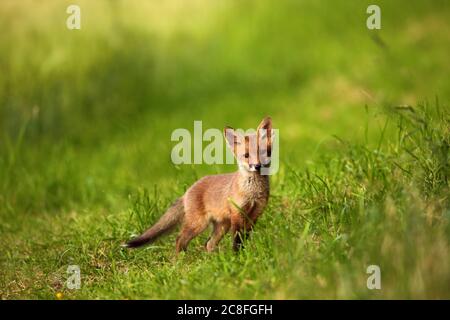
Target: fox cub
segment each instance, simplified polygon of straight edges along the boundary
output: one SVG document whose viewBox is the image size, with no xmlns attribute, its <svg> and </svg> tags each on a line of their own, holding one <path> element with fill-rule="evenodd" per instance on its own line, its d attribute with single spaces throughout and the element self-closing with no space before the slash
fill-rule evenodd
<svg viewBox="0 0 450 320">
<path fill-rule="evenodd" d="M 206 229 L 212 223 L 213 231 L 205 246 L 208 252 L 212 252 L 224 235 L 231 230 L 233 238 L 233 250 L 237 250 L 242 246 L 242 242 L 250 232 L 266 206 L 269 196 L 269 176 L 260 172 L 270 166 L 273 137 L 272 122 L 270 117 L 265 117 L 254 133 L 244 135 L 229 127 L 224 128 L 225 138 L 237 161 L 239 169 L 233 173 L 205 176 L 192 185 L 183 196 L 176 200 L 158 222 L 142 234 L 126 243 L 125 247 L 134 248 L 152 242 L 157 238 L 173 229 L 177 224 L 181 223 L 181 231 L 176 241 L 176 253 L 186 250 L 190 241 Z"/>
</svg>

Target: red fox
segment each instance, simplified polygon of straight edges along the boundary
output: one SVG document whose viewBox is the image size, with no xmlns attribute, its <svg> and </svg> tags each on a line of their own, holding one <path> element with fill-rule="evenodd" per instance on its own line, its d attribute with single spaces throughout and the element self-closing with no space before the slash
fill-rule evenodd
<svg viewBox="0 0 450 320">
<path fill-rule="evenodd" d="M 189 242 L 195 237 L 201 233 L 212 223 L 213 231 L 205 245 L 207 252 L 212 252 L 225 234 L 231 230 L 233 238 L 233 248 L 236 252 L 243 245 L 243 240 L 247 237 L 265 208 L 269 198 L 269 176 L 261 174 L 261 169 L 269 167 L 271 155 L 273 138 L 272 121 L 270 117 L 265 117 L 259 125 L 255 133 L 247 134 L 242 134 L 230 127 L 224 127 L 225 138 L 237 161 L 240 170 L 233 173 L 205 176 L 192 185 L 185 194 L 174 202 L 158 222 L 138 237 L 131 240 L 123 246 L 133 248 L 152 242 L 161 235 L 165 234 L 181 223 L 181 231 L 176 241 L 176 254 L 187 249 Z"/>
</svg>

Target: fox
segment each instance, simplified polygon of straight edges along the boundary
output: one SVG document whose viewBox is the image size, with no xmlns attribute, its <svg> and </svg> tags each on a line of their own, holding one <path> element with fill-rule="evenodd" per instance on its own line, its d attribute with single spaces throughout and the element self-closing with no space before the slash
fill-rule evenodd
<svg viewBox="0 0 450 320">
<path fill-rule="evenodd" d="M 224 129 L 224 134 L 227 145 L 231 150 L 237 162 L 238 170 L 231 173 L 204 176 L 187 189 L 183 196 L 175 200 L 158 221 L 141 235 L 126 242 L 123 246 L 129 248 L 136 248 L 151 243 L 161 236 L 166 234 L 173 230 L 177 225 L 181 224 L 180 232 L 176 240 L 175 252 L 177 256 L 181 252 L 187 250 L 189 242 L 204 231 L 208 226 L 212 225 L 212 233 L 205 244 L 206 251 L 212 252 L 227 233 L 231 231 L 234 251 L 239 251 L 243 246 L 244 240 L 248 238 L 258 219 L 262 214 L 268 202 L 270 193 L 269 174 L 261 174 L 262 168 L 270 168 L 271 157 L 274 132 L 272 128 L 272 121 L 271 117 L 265 117 L 258 126 L 256 132 L 244 133 L 227 126 Z"/>
</svg>

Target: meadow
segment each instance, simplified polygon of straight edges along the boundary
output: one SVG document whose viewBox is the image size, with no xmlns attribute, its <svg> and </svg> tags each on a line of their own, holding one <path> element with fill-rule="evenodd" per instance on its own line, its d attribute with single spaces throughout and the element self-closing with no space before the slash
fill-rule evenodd
<svg viewBox="0 0 450 320">
<path fill-rule="evenodd" d="M 5 0 L 0 2 L 0 141 L 0 299 L 57 299 L 113 299 L 450 299 L 450 202 L 449 197 L 450 103 L 450 6 L 448 1 L 376 1 L 382 11 L 381 30 L 366 29 L 366 8 L 372 1 L 261 0 L 257 1 L 141 1 L 137 0 L 97 1 L 23 1 Z M 192 241 L 187 252 L 175 259 L 176 232 L 143 249 L 127 250 L 119 246 L 154 223 L 170 203 L 201 176 L 236 170 L 234 165 L 173 165 L 170 156 L 172 148 L 171 133 L 178 128 L 193 130 L 194 120 L 201 120 L 204 128 L 254 128 L 265 115 L 271 116 L 280 136 L 280 170 L 271 177 L 271 200 L 243 251 L 233 253 L 230 234 L 225 237 L 216 252 L 208 255 L 203 246 L 209 232 Z M 81 8 L 81 30 L 66 29 L 66 7 L 76 2 Z M 80 266 L 82 288 L 73 290 L 66 287 L 68 265 Z M 368 290 L 366 268 L 375 264 L 381 269 L 381 289 Z"/>
</svg>

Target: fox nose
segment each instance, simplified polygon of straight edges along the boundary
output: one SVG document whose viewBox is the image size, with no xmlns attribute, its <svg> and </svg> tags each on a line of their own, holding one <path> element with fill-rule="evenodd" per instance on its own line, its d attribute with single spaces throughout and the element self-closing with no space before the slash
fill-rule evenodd
<svg viewBox="0 0 450 320">
<path fill-rule="evenodd" d="M 261 168 L 261 164 L 257 164 L 255 166 L 254 164 L 254 168 L 257 170 L 260 170 Z"/>
</svg>

